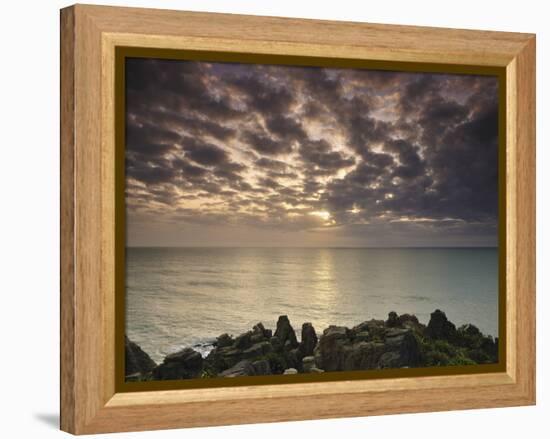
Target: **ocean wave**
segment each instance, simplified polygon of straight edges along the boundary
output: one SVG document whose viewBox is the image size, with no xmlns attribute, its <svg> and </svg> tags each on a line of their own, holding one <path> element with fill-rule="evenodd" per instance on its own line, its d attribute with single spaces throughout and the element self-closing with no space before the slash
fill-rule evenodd
<svg viewBox="0 0 550 439">
<path fill-rule="evenodd" d="M 187 281 L 186 284 L 190 286 L 202 286 L 221 287 L 227 287 L 231 284 L 225 281 L 209 280 L 193 280 L 191 281 Z"/>
<path fill-rule="evenodd" d="M 209 269 L 191 269 L 193 270 L 189 270 L 193 273 L 213 274 L 218 274 L 222 272 L 222 270 L 218 269 L 219 270 Z"/>
<path fill-rule="evenodd" d="M 434 300 L 435 299 L 426 296 L 414 295 L 404 295 L 400 296 L 396 296 L 400 298 L 413 301 L 421 302 L 425 302 Z"/>
</svg>

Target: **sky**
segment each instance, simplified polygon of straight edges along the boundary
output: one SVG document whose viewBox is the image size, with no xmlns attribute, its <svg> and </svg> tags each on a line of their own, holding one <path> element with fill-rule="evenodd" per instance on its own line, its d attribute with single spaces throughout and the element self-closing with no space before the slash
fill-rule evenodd
<svg viewBox="0 0 550 439">
<path fill-rule="evenodd" d="M 128 246 L 282 246 L 305 247 L 422 247 L 497 246 L 498 213 L 498 78 L 491 76 L 459 75 L 229 63 L 214 63 L 134 58 L 126 60 L 126 206 Z"/>
</svg>

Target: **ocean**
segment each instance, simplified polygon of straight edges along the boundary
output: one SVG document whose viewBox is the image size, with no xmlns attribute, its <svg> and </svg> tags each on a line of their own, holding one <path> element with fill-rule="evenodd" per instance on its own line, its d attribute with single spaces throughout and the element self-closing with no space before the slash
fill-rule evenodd
<svg viewBox="0 0 550 439">
<path fill-rule="evenodd" d="M 278 315 L 287 314 L 299 338 L 302 322 L 311 322 L 319 334 L 330 325 L 353 326 L 370 318 L 386 319 L 390 311 L 415 314 L 422 323 L 427 323 L 431 312 L 440 308 L 456 326 L 471 322 L 483 332 L 494 336 L 498 335 L 498 250 L 493 248 L 203 248 L 131 248 L 126 252 L 126 334 L 159 363 L 166 354 L 188 346 L 194 347 L 205 355 L 215 337 L 225 332 L 236 335 L 244 332 L 260 321 L 268 328 L 274 329 Z"/>
</svg>

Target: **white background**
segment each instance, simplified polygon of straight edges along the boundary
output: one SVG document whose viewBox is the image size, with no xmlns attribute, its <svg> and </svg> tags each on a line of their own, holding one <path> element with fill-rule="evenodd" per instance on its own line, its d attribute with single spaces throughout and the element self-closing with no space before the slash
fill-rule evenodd
<svg viewBox="0 0 550 439">
<path fill-rule="evenodd" d="M 0 55 L 0 121 L 0 289 L 2 301 L 0 308 L 1 357 L 0 364 L 0 437 L 57 437 L 65 434 L 57 431 L 59 395 L 59 113 L 59 8 L 70 4 L 62 1 L 39 1 L 9 0 L 3 2 L 0 23 L 2 51 Z M 112 5 L 149 7 L 370 22 L 529 32 L 537 34 L 538 91 L 537 96 L 538 239 L 537 246 L 538 276 L 537 315 L 538 319 L 538 406 L 529 407 L 317 421 L 122 434 L 115 437 L 166 438 L 172 437 L 201 438 L 217 438 L 237 436 L 241 438 L 322 437 L 384 437 L 431 438 L 524 437 L 549 430 L 550 401 L 549 302 L 546 294 L 550 287 L 548 264 L 550 210 L 545 196 L 550 187 L 548 136 L 548 83 L 550 76 L 548 65 L 549 42 L 548 19 L 544 1 L 422 1 L 418 0 L 336 1 L 259 0 L 191 1 L 133 1 L 109 1 Z"/>
</svg>

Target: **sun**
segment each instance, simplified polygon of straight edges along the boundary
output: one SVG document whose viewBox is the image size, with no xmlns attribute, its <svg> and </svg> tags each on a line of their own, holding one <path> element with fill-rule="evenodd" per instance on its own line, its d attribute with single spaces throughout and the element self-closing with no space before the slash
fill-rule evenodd
<svg viewBox="0 0 550 439">
<path fill-rule="evenodd" d="M 331 216 L 330 212 L 326 211 L 315 211 L 310 213 L 312 215 L 319 217 L 325 221 L 329 221 L 331 217 Z"/>
</svg>

